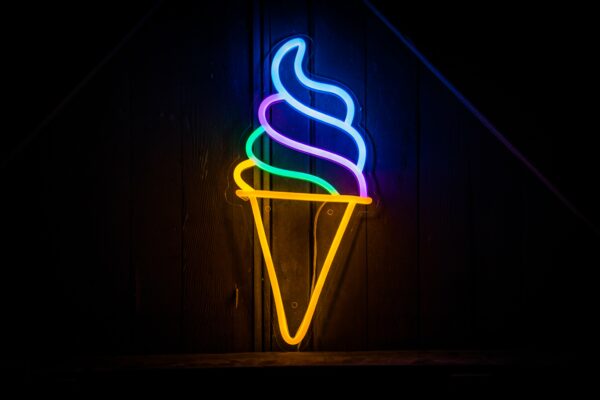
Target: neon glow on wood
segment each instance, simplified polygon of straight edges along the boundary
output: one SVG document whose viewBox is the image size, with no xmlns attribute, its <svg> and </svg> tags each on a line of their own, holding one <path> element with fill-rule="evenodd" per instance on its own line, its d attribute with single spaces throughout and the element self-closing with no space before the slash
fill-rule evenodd
<svg viewBox="0 0 600 400">
<path fill-rule="evenodd" d="M 304 73 L 303 62 L 306 52 L 306 42 L 301 38 L 293 38 L 286 41 L 276 52 L 271 65 L 271 77 L 276 93 L 266 97 L 259 106 L 258 117 L 261 125 L 251 134 L 246 143 L 246 153 L 248 158 L 237 165 L 234 171 L 234 180 L 240 189 L 236 191 L 236 195 L 250 202 L 261 247 L 272 289 L 281 335 L 288 344 L 293 345 L 300 343 L 306 335 L 330 269 L 354 210 L 357 204 L 369 205 L 373 200 L 368 196 L 366 181 L 363 172 L 366 160 L 366 146 L 363 138 L 354 126 L 355 106 L 352 96 L 339 86 L 320 82 L 311 79 Z M 312 291 L 307 309 L 298 329 L 294 335 L 290 334 L 279 285 L 267 239 L 257 198 L 266 198 L 276 200 L 287 200 L 346 203 L 347 206 L 328 252 L 316 283 Z M 324 149 L 296 141 L 280 133 L 271 126 L 267 118 L 267 112 L 271 106 L 283 101 L 300 113 L 310 118 L 329 125 L 346 134 L 353 139 L 358 151 L 356 162 Z M 345 168 L 351 173 L 356 181 L 359 195 L 342 194 L 328 181 L 312 174 L 275 167 L 259 159 L 253 151 L 253 145 L 262 134 L 266 134 L 273 140 L 282 145 L 297 151 L 332 162 Z M 296 50 L 294 61 L 294 73 L 299 82 L 310 90 L 336 96 L 344 102 L 346 110 L 344 119 L 340 119 L 311 108 L 293 97 L 282 82 L 280 76 L 281 62 L 286 55 Z M 255 166 L 269 173 L 295 179 L 311 182 L 328 193 L 287 192 L 255 189 L 242 179 L 242 172 Z"/>
</svg>

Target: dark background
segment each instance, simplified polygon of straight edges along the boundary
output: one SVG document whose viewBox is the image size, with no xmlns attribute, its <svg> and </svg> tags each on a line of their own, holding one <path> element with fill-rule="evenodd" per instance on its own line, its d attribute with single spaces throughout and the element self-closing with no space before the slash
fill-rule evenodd
<svg viewBox="0 0 600 400">
<path fill-rule="evenodd" d="M 515 1 L 489 5 L 437 4 L 426 2 L 395 2 L 377 1 L 373 2 L 394 25 L 424 53 L 443 74 L 469 99 L 598 227 L 597 194 L 592 190 L 594 173 L 598 170 L 593 162 L 595 146 L 593 98 L 598 87 L 593 39 L 598 31 L 588 5 L 577 2 L 567 7 L 547 4 L 542 7 L 527 7 Z M 32 8 L 14 4 L 7 6 L 4 43 L 7 99 L 6 115 L 19 124 L 2 135 L 3 159 L 28 135 L 68 94 L 122 39 L 156 3 L 148 1 L 122 3 L 100 2 L 83 5 L 76 2 L 58 2 L 51 4 L 39 4 Z"/>
<path fill-rule="evenodd" d="M 289 349 L 282 345 L 272 324 L 268 285 L 257 285 L 262 263 L 253 242 L 249 207 L 227 196 L 228 179 L 263 94 L 271 92 L 262 70 L 271 48 L 292 33 L 314 37 L 313 71 L 348 84 L 365 108 L 361 118 L 378 153 L 370 172 L 380 205 L 359 216 L 347 266 L 339 287 L 326 296 L 305 350 L 501 349 L 570 350 L 584 354 L 593 342 L 592 270 L 597 267 L 598 223 L 595 152 L 596 132 L 592 99 L 596 93 L 593 13 L 581 6 L 531 8 L 505 2 L 472 8 L 416 2 L 374 2 L 396 27 L 419 48 L 580 211 L 587 221 L 575 216 L 498 143 L 360 2 L 282 2 L 236 2 L 207 7 L 176 2 L 127 4 L 104 2 L 9 5 L 3 14 L 3 73 L 2 196 L 2 341 L 7 358 L 101 354 L 210 353 Z M 274 210 L 271 225 L 273 240 L 287 229 Z M 103 65 L 63 106 L 58 106 L 97 65 Z M 393 168 L 397 150 L 404 156 L 400 171 Z M 146 14 L 149 19 L 122 41 Z M 206 182 L 205 170 L 220 171 Z M 307 136 L 320 131 L 306 124 Z M 214 184 L 221 192 L 206 195 Z M 103 63 L 117 45 L 119 51 Z M 307 286 L 310 273 L 301 272 Z M 297 211 L 312 216 L 314 209 Z M 356 52 L 347 60 L 343 51 Z"/>
<path fill-rule="evenodd" d="M 592 96 L 598 90 L 597 70 L 598 64 L 593 51 L 597 28 L 593 22 L 593 15 L 584 3 L 576 2 L 566 7 L 560 5 L 526 6 L 518 2 L 510 2 L 464 6 L 456 3 L 435 4 L 421 1 L 417 6 L 414 2 L 374 2 L 405 36 L 412 40 L 443 74 L 495 124 L 503 134 L 573 202 L 594 225 L 598 227 L 598 198 L 593 189 L 594 176 L 598 169 L 594 165 L 594 152 L 597 139 L 593 133 L 594 117 Z"/>
</svg>

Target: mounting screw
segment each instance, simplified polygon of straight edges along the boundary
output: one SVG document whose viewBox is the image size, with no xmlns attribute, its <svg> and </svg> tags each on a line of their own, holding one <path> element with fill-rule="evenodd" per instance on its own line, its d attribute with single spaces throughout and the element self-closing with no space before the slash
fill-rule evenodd
<svg viewBox="0 0 600 400">
<path fill-rule="evenodd" d="M 327 215 L 332 216 L 334 213 L 333 208 L 332 210 L 331 208 L 327 210 Z"/>
<path fill-rule="evenodd" d="M 292 309 L 296 309 L 298 307 L 298 303 L 296 301 L 292 301 L 294 302 L 291 302 L 291 305 Z"/>
<path fill-rule="evenodd" d="M 237 310 L 239 303 L 239 289 L 236 283 L 235 286 L 235 307 Z"/>
</svg>

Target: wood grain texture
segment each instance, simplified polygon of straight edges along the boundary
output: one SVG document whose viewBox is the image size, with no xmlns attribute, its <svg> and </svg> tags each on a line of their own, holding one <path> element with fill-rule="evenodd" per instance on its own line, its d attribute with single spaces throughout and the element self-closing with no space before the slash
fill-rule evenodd
<svg viewBox="0 0 600 400">
<path fill-rule="evenodd" d="M 260 80 L 255 79 L 253 109 L 254 126 L 260 125 L 257 114 L 260 103 L 272 90 L 268 55 L 271 47 L 271 22 L 270 13 L 266 11 L 270 3 L 258 1 L 259 5 L 252 10 L 258 13 L 260 34 L 258 42 L 258 59 L 254 59 L 254 68 L 258 70 L 260 75 Z M 262 305 L 262 345 L 261 349 L 265 351 L 271 350 L 274 336 L 273 323 L 275 319 L 270 281 L 267 272 L 261 247 L 255 229 L 254 240 L 255 270 L 259 270 L 262 287 L 261 301 Z M 271 202 L 268 198 L 258 202 L 261 206 L 263 222 L 267 238 L 271 239 L 271 227 L 272 213 L 266 211 L 271 209 Z M 260 155 L 265 162 L 271 162 L 271 148 L 269 140 L 263 137 L 260 146 Z M 255 179 L 260 176 L 261 187 L 266 190 L 271 188 L 271 174 L 259 171 L 254 172 Z"/>
<path fill-rule="evenodd" d="M 181 228 L 182 205 L 181 130 L 179 88 L 181 84 L 178 65 L 178 46 L 174 46 L 179 30 L 177 20 L 169 17 L 169 9 L 165 9 L 138 34 L 133 45 L 131 63 L 132 139 L 134 143 L 132 158 L 132 261 L 135 274 L 136 305 L 135 328 L 135 343 L 141 352 L 173 352 L 181 349 L 182 263 Z"/>
<path fill-rule="evenodd" d="M 225 352 L 233 349 L 248 350 L 252 348 L 253 285 L 252 276 L 252 221 L 245 204 L 233 194 L 232 169 L 238 158 L 241 140 L 249 125 L 247 108 L 250 98 L 250 42 L 238 42 L 237 38 L 249 33 L 249 20 L 244 18 L 248 12 L 246 3 L 240 2 L 214 8 L 213 15 L 203 17 L 200 30 L 197 16 L 202 10 L 195 6 L 178 10 L 185 16 L 179 20 L 178 48 L 177 59 L 181 105 L 179 118 L 182 122 L 183 196 L 182 230 L 183 252 L 183 313 L 182 328 L 184 348 L 202 352 L 208 351 Z M 224 43 L 236 44 L 224 49 Z"/>
<path fill-rule="evenodd" d="M 290 332 L 294 336 L 308 306 L 310 287 L 311 244 L 311 229 L 312 223 L 311 206 L 308 202 L 277 200 L 271 200 L 269 204 L 271 217 L 271 250 Z M 292 34 L 306 34 L 308 29 L 307 3 L 303 1 L 288 2 L 270 1 L 265 4 L 265 13 L 268 14 L 270 35 L 269 46 L 265 48 L 265 67 L 269 73 L 269 84 L 272 85 L 270 74 L 271 61 L 277 45 Z M 286 135 L 304 143 L 310 143 L 309 119 L 284 104 L 277 104 L 270 109 L 270 122 L 274 128 Z M 308 172 L 310 167 L 309 158 L 304 155 L 286 148 L 268 139 L 271 165 Z M 282 81 L 301 102 L 309 103 L 309 93 L 295 82 L 293 71 L 293 59 L 296 54 L 291 54 L 283 59 L 280 71 Z M 309 191 L 311 186 L 307 183 L 271 175 L 270 189 L 280 191 Z M 272 350 L 291 348 L 281 338 L 276 316 L 272 313 L 273 329 Z M 274 90 L 271 85 L 270 94 Z"/>
<path fill-rule="evenodd" d="M 255 382 L 283 381 L 287 384 L 299 378 L 326 378 L 330 385 L 320 389 L 321 393 L 350 395 L 363 388 L 376 395 L 384 395 L 390 389 L 401 386 L 403 393 L 427 394 L 468 393 L 479 392 L 483 389 L 508 395 L 516 391 L 527 393 L 586 393 L 592 388 L 582 384 L 582 376 L 591 377 L 591 373 L 576 363 L 574 355 L 554 349 L 551 355 L 538 352 L 460 351 L 331 352 L 279 352 L 212 354 L 193 354 L 86 358 L 53 366 L 47 362 L 38 364 L 33 368 L 14 374 L 18 383 L 28 376 L 34 387 L 44 386 L 44 390 L 102 393 L 108 395 L 113 392 L 173 395 L 184 396 L 197 391 L 198 387 L 216 389 L 222 386 L 223 378 L 233 382 L 250 379 Z M 227 392 L 242 396 L 249 390 L 243 385 L 229 385 Z"/>
<path fill-rule="evenodd" d="M 466 234 L 470 222 L 468 212 L 467 146 L 469 137 L 461 122 L 461 106 L 448 90 L 421 66 L 419 85 L 419 253 L 421 342 L 427 346 L 466 346 L 473 337 L 472 293 L 469 289 L 472 271 L 468 256 L 469 244 Z"/>
<path fill-rule="evenodd" d="M 419 271 L 419 211 L 418 196 L 420 163 L 418 143 L 419 84 L 417 63 L 413 56 L 372 16 L 368 14 L 366 24 L 366 125 L 368 134 L 372 141 L 370 179 L 374 202 L 367 210 L 367 254 L 368 276 L 365 283 L 368 289 L 368 349 L 386 349 L 412 347 L 418 345 L 419 333 L 419 292 L 420 288 Z M 394 53 L 393 59 L 387 56 Z"/>
<path fill-rule="evenodd" d="M 0 332 L 0 338 L 5 345 L 4 358 L 15 359 L 39 351 L 45 354 L 58 352 L 56 348 L 48 348 L 53 342 L 71 352 L 78 336 L 76 330 L 64 335 L 62 329 L 77 328 L 77 314 L 70 305 L 70 299 L 61 291 L 57 293 L 65 268 L 61 268 L 54 248 L 57 217 L 48 214 L 48 210 L 57 203 L 53 201 L 54 189 L 49 182 L 61 179 L 52 173 L 56 170 L 51 165 L 50 141 L 48 136 L 44 141 L 33 143 L 5 167 L 0 170 L 0 174 L 3 184 L 0 205 L 3 239 L 0 243 L 4 273 L 0 283 L 0 310 L 3 316 L 3 328 Z M 64 287 L 72 286 L 65 282 Z"/>
<path fill-rule="evenodd" d="M 367 343 L 367 328 L 364 322 L 368 320 L 367 313 L 367 286 L 366 211 L 365 206 L 358 206 L 344 236 L 341 247 L 335 259 L 314 319 L 314 349 L 347 350 L 364 349 Z M 366 70 L 365 51 L 364 16 L 360 11 L 362 5 L 355 1 L 342 3 L 336 2 L 314 2 L 312 10 L 314 21 L 314 28 L 312 33 L 314 74 L 318 77 L 324 77 L 344 86 L 356 97 L 356 113 L 354 127 L 363 126 L 366 113 L 365 80 Z M 357 160 L 356 146 L 345 133 L 317 122 L 314 126 L 316 146 L 320 147 L 344 156 L 351 160 Z M 328 203 L 319 216 L 318 256 L 317 265 L 321 268 L 346 206 Z M 356 184 L 345 170 L 330 163 L 316 161 L 317 176 L 325 176 L 341 193 L 358 194 Z M 333 96 L 315 95 L 315 109 L 327 111 L 342 118 L 346 111 L 339 99 Z"/>
<path fill-rule="evenodd" d="M 88 124 L 87 132 L 92 136 L 94 150 L 88 153 L 95 162 L 99 178 L 95 183 L 93 206 L 97 214 L 97 235 L 94 261 L 89 263 L 90 285 L 88 295 L 92 302 L 92 307 L 87 312 L 94 316 L 86 336 L 94 342 L 88 343 L 87 348 L 94 348 L 99 345 L 95 342 L 99 337 L 101 344 L 108 352 L 123 352 L 131 347 L 135 307 L 133 291 L 133 275 L 131 267 L 131 207 L 132 201 L 131 184 L 131 152 L 132 146 L 130 113 L 131 109 L 130 83 L 130 73 L 127 66 L 130 59 L 125 55 L 115 59 L 105 72 L 104 77 L 90 85 L 88 96 L 100 96 L 108 99 L 106 106 L 89 110 L 97 116 L 97 123 L 89 125 L 86 121 L 82 121 L 82 130 Z"/>
<path fill-rule="evenodd" d="M 34 290 L 37 306 L 46 313 L 47 326 L 61 327 L 52 330 L 47 339 L 38 334 L 38 340 L 51 351 L 119 353 L 130 349 L 134 314 L 133 282 L 130 266 L 130 207 L 131 203 L 130 176 L 130 105 L 128 57 L 122 56 L 114 59 L 112 64 L 78 96 L 78 101 L 65 108 L 60 116 L 48 127 L 44 138 L 46 179 L 44 201 L 50 227 L 48 237 L 50 248 L 39 265 L 45 267 L 31 278 L 42 285 L 43 290 Z M 92 108 L 98 98 L 104 99 L 103 103 Z"/>
<path fill-rule="evenodd" d="M 469 220 L 467 236 L 471 281 L 466 283 L 472 289 L 464 289 L 474 297 L 469 299 L 474 326 L 474 337 L 470 342 L 486 348 L 515 345 L 519 340 L 518 336 L 522 333 L 520 327 L 524 321 L 523 308 L 523 277 L 529 267 L 524 261 L 524 233 L 526 229 L 525 176 L 519 172 L 520 166 L 514 158 L 469 114 L 463 112 L 458 115 L 468 141 L 468 216 Z"/>
<path fill-rule="evenodd" d="M 457 100 L 360 2 L 283 1 L 217 2 L 207 14 L 204 6 L 170 2 L 164 5 L 25 150 L 1 172 L 3 186 L 0 209 L 5 240 L 0 243 L 4 275 L 0 283 L 0 309 L 4 319 L 1 338 L 9 354 L 145 354 L 189 352 L 234 354 L 183 359 L 193 367 L 278 366 L 407 363 L 424 361 L 420 356 L 321 353 L 315 356 L 247 355 L 248 351 L 296 350 L 281 341 L 269 285 L 249 206 L 234 195 L 233 166 L 244 157 L 244 142 L 257 123 L 256 111 L 263 98 L 273 92 L 269 68 L 275 45 L 291 35 L 309 35 L 308 72 L 348 86 L 363 109 L 358 112 L 369 150 L 366 171 L 373 204 L 359 209 L 351 222 L 316 313 L 312 330 L 299 350 L 326 351 L 447 348 L 541 348 L 566 344 L 581 350 L 598 336 L 589 325 L 594 318 L 598 241 Z M 263 201 L 261 207 L 293 332 L 306 310 L 312 276 L 313 224 L 318 205 Z M 334 130 L 309 121 L 291 109 L 273 110 L 272 123 L 296 138 L 354 156 L 352 143 Z M 261 140 L 258 152 L 264 160 L 322 174 L 346 189 L 354 187 L 346 172 Z M 344 206 L 326 204 L 319 217 L 317 265 L 321 265 Z M 308 184 L 275 178 L 255 170 L 254 186 L 278 190 L 316 190 Z M 339 101 L 295 88 L 306 103 L 333 114 L 340 113 Z M 146 362 L 169 368 L 179 361 L 168 358 Z"/>
<path fill-rule="evenodd" d="M 294 367 L 312 367 L 339 366 L 348 368 L 366 366 L 395 366 L 416 367 L 435 366 L 439 367 L 450 366 L 506 366 L 514 364 L 518 360 L 525 361 L 529 365 L 553 365 L 557 359 L 568 359 L 570 354 L 558 352 L 558 357 L 553 360 L 546 358 L 540 358 L 536 353 L 510 353 L 495 351 L 371 351 L 344 352 L 279 352 L 212 354 L 195 354 L 90 358 L 82 361 L 80 365 L 70 365 L 71 368 L 83 366 L 88 370 L 97 371 L 123 371 L 169 369 L 243 368 Z"/>
<path fill-rule="evenodd" d="M 252 8 L 250 13 L 252 32 L 250 36 L 251 57 L 250 62 L 252 87 L 249 114 L 249 121 L 252 121 L 252 129 L 260 125 L 256 112 L 264 95 L 263 77 L 265 72 L 262 66 L 263 54 L 263 31 L 262 26 L 263 22 L 262 7 L 261 3 L 256 0 L 251 3 Z M 256 229 L 253 228 L 253 247 L 252 251 L 253 255 L 252 265 L 253 269 L 253 321 L 254 351 L 262 351 L 265 347 L 265 337 L 271 338 L 264 334 L 265 323 L 264 300 L 267 291 L 263 288 L 265 284 L 263 277 L 264 266 L 263 257 Z M 263 173 L 256 167 L 253 172 L 253 186 L 263 188 Z M 256 150 L 257 155 L 264 159 L 262 138 Z M 262 209 L 262 199 L 259 203 Z"/>
</svg>

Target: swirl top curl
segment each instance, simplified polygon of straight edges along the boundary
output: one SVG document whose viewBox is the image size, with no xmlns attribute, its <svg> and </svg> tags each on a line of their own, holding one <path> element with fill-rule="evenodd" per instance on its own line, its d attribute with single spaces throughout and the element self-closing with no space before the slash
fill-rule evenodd
<svg viewBox="0 0 600 400">
<path fill-rule="evenodd" d="M 268 172 L 284 176 L 313 182 L 333 195 L 339 194 L 333 185 L 321 178 L 314 175 L 275 167 L 257 158 L 252 151 L 253 144 L 260 135 L 265 132 L 273 140 L 289 148 L 336 163 L 350 171 L 356 180 L 360 197 L 368 197 L 366 182 L 363 173 L 366 157 L 366 146 L 363 138 L 353 125 L 355 114 L 355 107 L 353 98 L 348 92 L 338 86 L 313 80 L 304 73 L 302 66 L 306 51 L 306 42 L 301 38 L 292 38 L 285 42 L 274 55 L 271 67 L 271 76 L 276 92 L 262 100 L 258 110 L 258 116 L 261 126 L 252 133 L 246 142 L 246 152 L 248 156 L 260 168 Z M 275 103 L 285 102 L 299 112 L 315 120 L 322 122 L 338 129 L 352 138 L 357 147 L 358 155 L 355 162 L 327 150 L 296 141 L 280 133 L 269 124 L 266 115 L 267 110 Z M 341 99 L 345 105 L 345 117 L 340 119 L 317 110 L 308 106 L 297 99 L 290 93 L 282 82 L 280 76 L 281 63 L 284 57 L 296 48 L 296 53 L 294 61 L 294 72 L 299 82 L 309 90 L 334 95 Z"/>
</svg>

